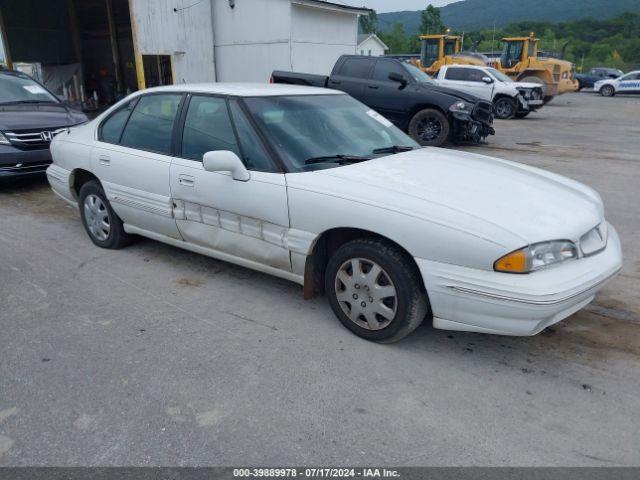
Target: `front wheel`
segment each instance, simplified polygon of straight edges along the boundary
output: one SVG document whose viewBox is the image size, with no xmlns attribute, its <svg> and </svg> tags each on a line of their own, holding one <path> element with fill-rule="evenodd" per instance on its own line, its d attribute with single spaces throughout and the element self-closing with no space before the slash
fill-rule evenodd
<svg viewBox="0 0 640 480">
<path fill-rule="evenodd" d="M 450 131 L 450 123 L 446 116 L 438 110 L 434 109 L 427 109 L 417 112 L 410 122 L 408 130 L 410 136 L 422 146 L 433 146 L 438 147 L 442 145 L 447 141 Z"/>
<path fill-rule="evenodd" d="M 123 247 L 129 243 L 131 238 L 124 230 L 123 224 L 121 220 L 113 210 L 99 182 L 95 181 L 89 181 L 82 186 L 79 193 L 79 204 L 82 221 L 86 231 L 93 243 L 101 248 L 112 249 L 118 249 Z"/>
<path fill-rule="evenodd" d="M 494 106 L 497 118 L 502 119 L 513 119 L 517 112 L 517 104 L 515 100 L 511 98 L 507 97 L 500 97 L 495 101 Z"/>
<path fill-rule="evenodd" d="M 613 86 L 609 85 L 604 85 L 600 90 L 601 95 L 605 96 L 606 97 L 613 97 L 615 94 L 615 90 Z"/>
<path fill-rule="evenodd" d="M 343 325 L 357 335 L 368 340 L 384 343 L 390 343 L 400 340 L 417 328 L 422 322 L 429 311 L 427 297 L 419 277 L 420 273 L 410 258 L 396 247 L 382 240 L 374 239 L 362 239 L 349 242 L 339 248 L 330 259 L 325 274 L 325 287 L 331 307 Z"/>
</svg>

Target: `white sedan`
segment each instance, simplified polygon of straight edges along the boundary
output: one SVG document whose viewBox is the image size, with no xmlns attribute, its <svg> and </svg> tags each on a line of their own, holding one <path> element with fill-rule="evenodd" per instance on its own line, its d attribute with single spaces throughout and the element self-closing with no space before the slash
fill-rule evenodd
<svg viewBox="0 0 640 480">
<path fill-rule="evenodd" d="M 598 81 L 594 85 L 594 91 L 599 93 L 604 96 L 611 97 L 617 94 L 640 94 L 640 70 L 636 71 L 630 72 L 618 78 L 612 78 Z"/>
<path fill-rule="evenodd" d="M 91 240 L 99 247 L 116 249 L 125 246 L 135 234 L 301 283 L 306 299 L 324 293 L 339 320 L 355 334 L 373 341 L 392 342 L 406 336 L 428 318 L 436 328 L 513 335 L 533 335 L 587 305 L 604 283 L 621 268 L 621 250 L 617 232 L 606 222 L 601 198 L 594 190 L 575 181 L 541 170 L 484 156 L 434 148 L 422 148 L 379 114 L 339 91 L 284 85 L 215 84 L 162 87 L 134 93 L 88 124 L 57 134 L 51 146 L 54 164 L 46 171 L 54 192 L 80 209 L 82 221 Z"/>
</svg>

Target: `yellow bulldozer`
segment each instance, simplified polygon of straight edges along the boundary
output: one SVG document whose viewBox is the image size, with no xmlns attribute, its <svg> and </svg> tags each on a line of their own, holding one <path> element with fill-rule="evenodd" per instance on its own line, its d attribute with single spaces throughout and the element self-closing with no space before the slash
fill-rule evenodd
<svg viewBox="0 0 640 480">
<path fill-rule="evenodd" d="M 452 35 L 421 35 L 421 54 L 418 66 L 432 76 L 444 65 L 456 64 L 489 65 L 501 71 L 516 81 L 539 83 L 544 85 L 546 103 L 550 101 L 554 96 L 568 92 L 577 91 L 578 83 L 574 77 L 574 64 L 557 58 L 538 57 L 538 45 L 539 41 L 532 32 L 529 37 L 511 37 L 502 39 L 503 47 L 501 55 L 493 58 L 482 54 L 472 53 L 461 53 L 461 37 Z"/>
</svg>

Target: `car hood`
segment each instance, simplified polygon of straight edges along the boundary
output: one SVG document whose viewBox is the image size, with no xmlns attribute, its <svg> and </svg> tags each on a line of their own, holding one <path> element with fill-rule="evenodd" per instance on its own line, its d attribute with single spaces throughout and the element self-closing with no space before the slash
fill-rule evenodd
<svg viewBox="0 0 640 480">
<path fill-rule="evenodd" d="M 430 84 L 424 83 L 418 85 L 418 90 L 428 92 L 434 92 L 454 97 L 457 99 L 465 101 L 474 104 L 480 100 L 479 98 L 475 96 L 459 90 L 454 89 L 435 84 Z"/>
<path fill-rule="evenodd" d="M 548 240 L 567 239 L 575 241 L 602 221 L 604 216 L 601 199 L 593 189 L 570 179 L 528 166 L 480 155 L 435 148 L 425 148 L 348 166 L 306 173 L 296 180 L 297 185 L 309 182 L 306 188 L 322 189 L 326 193 L 370 204 L 418 218 L 422 218 L 493 241 L 504 238 L 503 246 L 524 245 Z"/>
<path fill-rule="evenodd" d="M 81 112 L 70 109 L 63 105 L 11 105 L 9 106 L 0 106 L 0 130 L 7 131 L 27 129 L 46 129 L 64 127 L 78 124 L 87 121 L 87 117 Z"/>
</svg>

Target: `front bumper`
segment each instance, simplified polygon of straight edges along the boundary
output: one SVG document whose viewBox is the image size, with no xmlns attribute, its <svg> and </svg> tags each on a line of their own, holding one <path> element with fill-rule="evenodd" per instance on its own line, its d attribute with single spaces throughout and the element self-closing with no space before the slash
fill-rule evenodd
<svg viewBox="0 0 640 480">
<path fill-rule="evenodd" d="M 52 162 L 51 154 L 49 149 L 21 150 L 9 145 L 0 145 L 0 178 L 25 176 L 44 173 L 47 168 Z"/>
<path fill-rule="evenodd" d="M 435 328 L 496 334 L 523 336 L 534 335 L 578 311 L 591 302 L 599 289 L 621 269 L 622 256 L 619 238 L 614 228 L 608 225 L 608 246 L 600 253 L 526 275 L 508 274 L 462 267 L 421 259 L 416 259 L 428 293 L 434 317 L 433 323 Z"/>
</svg>

